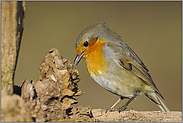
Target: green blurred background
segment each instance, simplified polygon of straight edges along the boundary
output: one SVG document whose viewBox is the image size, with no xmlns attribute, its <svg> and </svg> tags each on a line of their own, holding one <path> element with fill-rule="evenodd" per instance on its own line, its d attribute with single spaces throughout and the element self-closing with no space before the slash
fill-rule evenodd
<svg viewBox="0 0 183 123">
<path fill-rule="evenodd" d="M 150 71 L 151 76 L 165 99 L 164 101 L 171 110 L 181 110 L 182 91 L 181 90 L 181 76 L 182 78 L 181 69 L 181 47 L 182 15 L 181 11 L 182 6 L 182 2 L 127 2 L 121 1 L 123 2 L 26 2 L 26 10 L 24 24 L 24 29 L 18 63 L 15 76 L 15 84 L 21 85 L 25 79 L 32 79 L 37 80 L 39 73 L 38 68 L 44 57 L 51 48 L 57 48 L 62 56 L 63 56 L 73 63 L 75 56 L 75 42 L 78 35 L 86 28 L 91 25 L 101 22 L 105 22 L 109 28 L 121 36 L 124 42 L 130 46 L 138 55 Z M 76 99 L 80 102 L 76 105 L 87 106 L 91 106 L 91 108 L 101 108 L 105 109 L 110 107 L 119 97 L 107 91 L 98 85 L 89 75 L 86 68 L 85 60 L 83 59 L 76 68 L 79 70 L 81 80 L 79 84 L 80 89 L 86 93 Z M 141 96 L 132 102 L 129 106 L 135 110 L 159 110 L 159 107 L 145 96 Z M 117 106 L 120 107 L 128 100 L 124 100 Z"/>
</svg>

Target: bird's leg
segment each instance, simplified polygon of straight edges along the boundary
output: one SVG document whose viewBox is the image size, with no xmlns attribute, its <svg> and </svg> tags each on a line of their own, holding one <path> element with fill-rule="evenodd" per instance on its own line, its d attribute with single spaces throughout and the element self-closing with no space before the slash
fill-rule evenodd
<svg viewBox="0 0 183 123">
<path fill-rule="evenodd" d="M 116 104 L 117 106 L 122 100 L 120 97 L 111 107 L 112 110 L 115 106 L 116 108 Z"/>
<path fill-rule="evenodd" d="M 118 99 L 110 108 L 106 109 L 105 113 L 107 113 L 108 110 L 113 110 L 115 106 L 119 104 L 123 99 L 122 97 Z"/>
<path fill-rule="evenodd" d="M 119 105 L 119 101 L 120 102 L 124 99 L 122 97 L 110 108 L 106 109 L 105 113 L 107 113 L 108 110 L 116 110 L 120 112 L 125 110 L 125 108 L 126 110 L 128 105 L 135 97 L 136 99 L 137 94 L 136 94 L 126 102 L 122 107 L 118 108 L 114 108 L 118 103 Z"/>
<path fill-rule="evenodd" d="M 136 94 L 126 102 L 122 107 L 116 109 L 120 112 L 121 111 L 125 111 L 123 110 L 127 109 L 128 104 L 135 98 L 137 97 L 137 94 Z"/>
</svg>

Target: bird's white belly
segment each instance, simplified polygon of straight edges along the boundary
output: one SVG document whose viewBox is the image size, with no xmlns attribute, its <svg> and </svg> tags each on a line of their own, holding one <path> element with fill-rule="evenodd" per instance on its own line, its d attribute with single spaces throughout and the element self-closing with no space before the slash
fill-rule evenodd
<svg viewBox="0 0 183 123">
<path fill-rule="evenodd" d="M 100 72 L 102 71 L 97 71 L 101 74 L 103 74 L 100 76 L 98 76 L 94 75 L 91 71 L 91 75 L 94 80 L 101 86 L 105 89 L 111 92 L 120 96 L 131 98 L 137 91 L 140 92 L 143 82 L 133 74 L 130 72 L 126 70 L 123 70 L 117 73 L 112 72 L 104 73 Z"/>
</svg>

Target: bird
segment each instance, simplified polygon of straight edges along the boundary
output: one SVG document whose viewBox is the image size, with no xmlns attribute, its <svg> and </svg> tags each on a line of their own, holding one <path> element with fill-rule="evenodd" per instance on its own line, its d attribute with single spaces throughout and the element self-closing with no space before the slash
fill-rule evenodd
<svg viewBox="0 0 183 123">
<path fill-rule="evenodd" d="M 129 103 L 133 100 L 142 95 L 145 95 L 156 104 L 158 105 L 161 110 L 165 112 L 169 112 L 169 109 L 163 101 L 164 98 L 156 86 L 147 68 L 142 61 L 137 55 L 122 39 L 118 34 L 107 28 L 105 22 L 100 22 L 91 26 L 90 26 L 82 31 L 76 40 L 75 47 L 76 52 L 76 56 L 74 60 L 74 64 L 77 65 L 83 57 L 86 61 L 86 64 L 89 75 L 101 86 L 108 91 L 120 97 L 119 100 L 105 111 L 110 110 L 110 111 L 114 110 L 118 110 L 120 112 L 126 110 Z M 119 108 L 114 108 L 124 99 L 129 99 L 123 106 Z"/>
</svg>

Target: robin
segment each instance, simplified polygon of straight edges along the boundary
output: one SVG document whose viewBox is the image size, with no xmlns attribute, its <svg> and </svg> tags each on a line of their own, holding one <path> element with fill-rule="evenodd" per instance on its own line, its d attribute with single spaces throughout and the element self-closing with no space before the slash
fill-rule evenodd
<svg viewBox="0 0 183 123">
<path fill-rule="evenodd" d="M 111 106 L 110 110 L 118 110 L 119 112 L 125 110 L 131 101 L 139 96 L 144 94 L 155 103 L 159 106 L 162 111 L 170 111 L 160 98 L 164 99 L 162 95 L 156 86 L 151 77 L 147 68 L 141 60 L 137 55 L 128 45 L 124 43 L 120 36 L 106 27 L 106 24 L 101 22 L 91 26 L 85 29 L 78 37 L 76 41 L 75 48 L 77 54 L 73 64 L 77 65 L 83 57 L 86 61 L 87 69 L 91 77 L 102 87 L 116 95 L 120 96 L 119 100 L 115 104 Z M 114 108 L 120 101 L 125 98 L 130 99 L 123 106 L 119 108 Z"/>
</svg>

